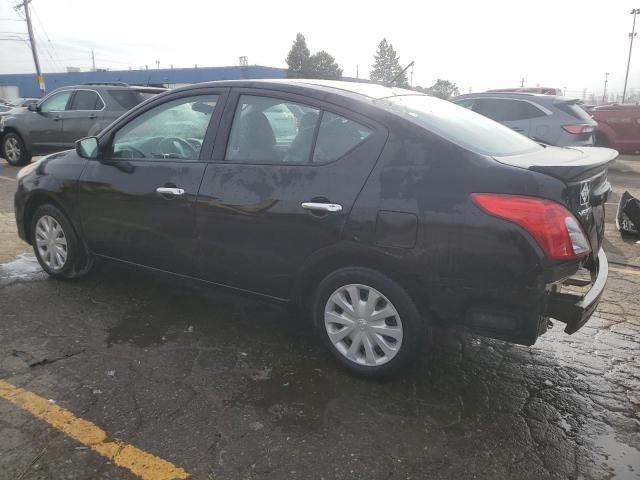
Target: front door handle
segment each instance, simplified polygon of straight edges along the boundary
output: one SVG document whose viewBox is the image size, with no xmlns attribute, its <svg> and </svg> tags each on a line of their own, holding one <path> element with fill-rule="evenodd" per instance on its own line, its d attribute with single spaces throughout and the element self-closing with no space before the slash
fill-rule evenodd
<svg viewBox="0 0 640 480">
<path fill-rule="evenodd" d="M 342 211 L 342 207 L 340 204 L 330 203 L 308 202 L 304 202 L 300 205 L 305 209 L 314 211 L 318 211 L 336 213 Z"/>
<path fill-rule="evenodd" d="M 170 187 L 158 187 L 157 189 L 156 187 L 156 192 L 164 196 L 171 197 L 184 195 L 184 189 L 180 188 Z"/>
<path fill-rule="evenodd" d="M 90 119 L 94 119 L 97 118 L 97 115 L 93 114 L 92 114 L 88 115 L 89 120 Z"/>
</svg>

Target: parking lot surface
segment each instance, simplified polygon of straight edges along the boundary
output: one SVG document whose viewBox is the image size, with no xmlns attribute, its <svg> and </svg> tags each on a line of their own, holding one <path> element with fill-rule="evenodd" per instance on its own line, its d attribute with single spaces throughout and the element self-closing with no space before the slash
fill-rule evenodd
<svg viewBox="0 0 640 480">
<path fill-rule="evenodd" d="M 382 382 L 357 378 L 342 371 L 314 337 L 304 315 L 276 305 L 116 265 L 101 262 L 87 278 L 71 282 L 53 281 L 44 275 L 26 245 L 16 238 L 12 207 L 16 170 L 1 162 L 0 178 L 0 363 L 0 389 L 0 479 L 93 479 L 166 478 L 225 479 L 640 479 L 640 244 L 621 238 L 612 223 L 617 200 L 624 190 L 640 195 L 640 157 L 626 157 L 609 170 L 615 193 L 607 206 L 608 230 L 605 246 L 611 262 L 609 285 L 594 317 L 577 334 L 566 336 L 559 323 L 533 347 L 522 347 L 454 332 L 434 331 L 433 346 L 408 374 Z M 34 395 L 19 403 L 15 387 Z"/>
</svg>

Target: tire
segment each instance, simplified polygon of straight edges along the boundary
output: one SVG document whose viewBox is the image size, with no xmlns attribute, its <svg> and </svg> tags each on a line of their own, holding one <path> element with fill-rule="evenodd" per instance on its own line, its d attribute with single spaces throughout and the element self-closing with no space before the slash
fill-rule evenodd
<svg viewBox="0 0 640 480">
<path fill-rule="evenodd" d="M 607 138 L 604 134 L 600 133 L 596 133 L 595 140 L 595 146 L 600 147 L 609 147 L 609 143 Z"/>
<path fill-rule="evenodd" d="M 12 132 L 7 132 L 2 139 L 1 149 L 2 155 L 11 166 L 22 166 L 28 164 L 31 160 L 32 156 L 27 151 L 23 141 L 19 134 Z"/>
<path fill-rule="evenodd" d="M 387 276 L 368 268 L 356 267 L 347 267 L 331 273 L 321 281 L 317 288 L 313 307 L 315 324 L 326 346 L 342 366 L 357 374 L 370 377 L 382 377 L 397 373 L 408 366 L 415 358 L 423 342 L 426 330 L 424 322 L 413 300 L 404 288 Z M 361 298 L 359 304 L 354 310 L 351 297 L 357 295 Z M 373 307 L 373 315 L 367 315 L 366 306 Z"/>
<path fill-rule="evenodd" d="M 33 216 L 31 226 L 31 236 L 34 252 L 41 266 L 49 276 L 58 279 L 70 279 L 79 277 L 84 275 L 90 270 L 93 263 L 93 258 L 85 249 L 69 220 L 58 208 L 50 204 L 44 204 L 38 208 Z M 51 230 L 59 232 L 54 236 L 50 234 Z M 58 254 L 54 255 L 57 250 Z"/>
</svg>

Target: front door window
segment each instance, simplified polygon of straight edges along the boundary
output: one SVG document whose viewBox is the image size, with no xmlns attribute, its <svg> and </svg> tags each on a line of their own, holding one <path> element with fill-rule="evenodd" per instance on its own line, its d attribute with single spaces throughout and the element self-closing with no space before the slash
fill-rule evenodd
<svg viewBox="0 0 640 480">
<path fill-rule="evenodd" d="M 113 142 L 112 159 L 132 159 L 159 160 L 166 159 L 189 160 L 198 160 L 206 132 L 218 100 L 218 95 L 202 95 L 176 99 L 156 107 L 140 115 L 116 132 Z"/>
<path fill-rule="evenodd" d="M 64 91 L 55 94 L 51 96 L 44 101 L 41 106 L 41 112 L 58 112 L 65 111 L 68 101 L 73 91 Z"/>
</svg>

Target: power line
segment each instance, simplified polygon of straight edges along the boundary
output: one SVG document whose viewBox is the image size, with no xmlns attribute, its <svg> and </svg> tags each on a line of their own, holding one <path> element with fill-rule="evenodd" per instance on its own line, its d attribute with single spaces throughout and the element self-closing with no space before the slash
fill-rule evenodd
<svg viewBox="0 0 640 480">
<path fill-rule="evenodd" d="M 53 55 L 59 57 L 58 53 L 45 28 L 35 7 L 36 6 L 32 6 L 32 10 L 39 26 L 41 30 L 44 34 L 48 42 L 47 47 L 50 51 L 49 55 L 53 62 L 57 65 L 59 69 L 63 70 L 60 64 L 55 60 L 54 61 Z"/>
</svg>

